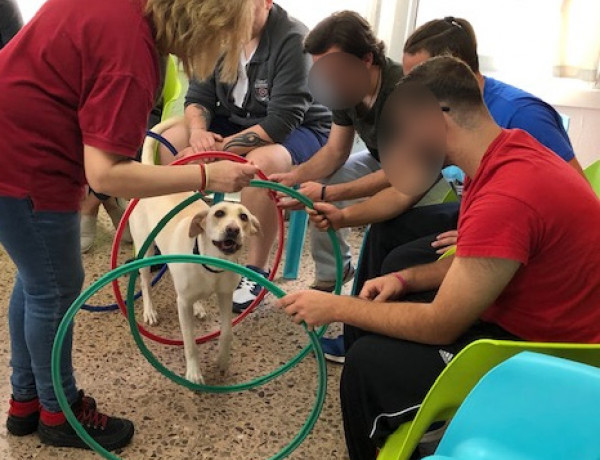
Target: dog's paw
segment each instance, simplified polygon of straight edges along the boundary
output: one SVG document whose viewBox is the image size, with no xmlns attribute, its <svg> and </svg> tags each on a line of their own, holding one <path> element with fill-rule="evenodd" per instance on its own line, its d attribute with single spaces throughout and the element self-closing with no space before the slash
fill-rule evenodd
<svg viewBox="0 0 600 460">
<path fill-rule="evenodd" d="M 225 374 L 229 368 L 230 362 L 230 354 L 228 353 L 219 353 L 219 354 L 215 362 L 217 366 L 221 373 L 221 374 Z"/>
<path fill-rule="evenodd" d="M 144 310 L 143 314 L 143 318 L 145 323 L 151 326 L 158 324 L 158 315 L 155 309 L 151 309 L 149 310 Z"/>
<path fill-rule="evenodd" d="M 198 319 L 202 320 L 206 318 L 207 316 L 206 310 L 204 308 L 201 303 L 201 302 L 198 301 L 193 304 L 193 308 L 194 316 Z"/>
<path fill-rule="evenodd" d="M 204 379 L 202 374 L 200 370 L 197 365 L 193 366 L 188 366 L 187 370 L 186 371 L 186 380 L 196 384 L 204 384 Z"/>
</svg>

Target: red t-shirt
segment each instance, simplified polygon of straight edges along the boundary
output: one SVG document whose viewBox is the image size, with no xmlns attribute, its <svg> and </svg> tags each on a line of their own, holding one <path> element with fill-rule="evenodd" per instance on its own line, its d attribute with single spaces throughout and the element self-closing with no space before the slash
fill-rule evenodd
<svg viewBox="0 0 600 460">
<path fill-rule="evenodd" d="M 570 166 L 524 131 L 518 130 L 504 130 L 489 147 L 474 178 L 466 181 L 460 215 L 457 257 L 503 258 L 520 262 L 522 266 L 495 303 L 484 312 L 482 319 L 497 324 L 521 338 L 534 341 L 600 343 L 600 202 L 587 182 Z"/>
<path fill-rule="evenodd" d="M 0 195 L 21 198 L 30 197 L 36 210 L 73 211 L 78 209 L 84 182 L 83 145 L 87 144 L 120 155 L 133 158 L 142 142 L 148 118 L 160 83 L 159 60 L 155 49 L 152 27 L 144 16 L 142 0 L 48 0 L 33 19 L 0 53 L 0 128 L 2 135 L 0 154 Z"/>
</svg>

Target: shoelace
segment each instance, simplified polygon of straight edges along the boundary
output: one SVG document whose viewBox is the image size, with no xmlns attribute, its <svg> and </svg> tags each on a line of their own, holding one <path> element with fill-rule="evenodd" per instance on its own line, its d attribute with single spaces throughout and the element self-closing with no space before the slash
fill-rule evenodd
<svg viewBox="0 0 600 460">
<path fill-rule="evenodd" d="M 77 415 L 77 419 L 84 425 L 89 428 L 90 427 L 97 429 L 99 428 L 103 430 L 105 429 L 108 422 L 108 416 L 99 412 L 96 410 L 82 408 L 81 412 Z"/>
<path fill-rule="evenodd" d="M 247 288 L 251 291 L 254 290 L 257 285 L 257 283 L 243 276 L 240 282 L 240 286 L 239 289 Z"/>
</svg>

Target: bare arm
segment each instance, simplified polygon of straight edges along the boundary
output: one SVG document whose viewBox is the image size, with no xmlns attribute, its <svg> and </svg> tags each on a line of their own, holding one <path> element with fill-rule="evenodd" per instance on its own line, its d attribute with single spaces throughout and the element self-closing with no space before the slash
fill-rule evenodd
<svg viewBox="0 0 600 460">
<path fill-rule="evenodd" d="M 278 302 L 296 322 L 305 321 L 308 325 L 313 326 L 338 321 L 373 332 L 401 339 L 430 344 L 445 344 L 453 342 L 472 325 L 503 291 L 520 267 L 520 262 L 504 259 L 479 258 L 456 258 L 434 301 L 430 304 L 416 303 L 390 302 L 379 303 L 355 298 L 335 296 L 311 291 L 303 291 L 288 295 Z"/>
<path fill-rule="evenodd" d="M 420 196 L 408 196 L 398 191 L 392 187 L 388 187 L 368 199 L 342 209 L 340 209 L 333 204 L 329 203 L 315 203 L 315 211 L 307 210 L 312 221 L 319 230 L 327 231 L 331 226 L 335 230 L 348 227 L 354 227 L 381 222 L 397 216 L 403 213 L 412 207 L 420 198 Z"/>
<path fill-rule="evenodd" d="M 329 176 L 339 169 L 346 161 L 350 155 L 354 139 L 355 129 L 350 126 L 342 126 L 333 124 L 328 141 L 311 159 L 295 168 L 290 173 L 274 174 L 269 178 L 288 186 L 292 186 L 306 182 L 320 180 Z"/>
<path fill-rule="evenodd" d="M 326 201 L 340 201 L 357 199 L 367 197 L 371 197 L 381 191 L 389 187 L 390 184 L 384 172 L 380 170 L 362 177 L 353 181 L 329 186 L 327 188 Z"/>
<path fill-rule="evenodd" d="M 212 117 L 211 111 L 209 109 L 198 103 L 190 103 L 185 109 L 184 114 L 186 125 L 190 130 L 198 129 L 207 131 L 209 129 Z"/>
<path fill-rule="evenodd" d="M 222 150 L 238 154 L 239 155 L 244 155 L 255 149 L 266 145 L 273 144 L 273 141 L 266 132 L 260 125 L 254 125 L 229 137 L 223 139 L 221 144 Z"/>
<path fill-rule="evenodd" d="M 196 190 L 201 186 L 202 178 L 199 165 L 187 165 L 170 167 L 145 165 L 85 144 L 84 149 L 84 164 L 86 176 L 90 185 L 96 192 L 114 196 L 120 196 L 126 198 L 138 198 L 176 193 Z M 238 191 L 249 183 L 258 170 L 255 166 L 248 164 L 242 164 L 225 161 L 206 165 L 208 181 L 207 188 L 217 191 L 227 192 Z"/>
</svg>

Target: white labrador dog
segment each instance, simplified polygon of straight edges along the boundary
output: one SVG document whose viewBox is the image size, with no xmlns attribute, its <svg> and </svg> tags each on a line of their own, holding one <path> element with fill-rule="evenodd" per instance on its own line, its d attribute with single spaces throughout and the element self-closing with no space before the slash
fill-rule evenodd
<svg viewBox="0 0 600 460">
<path fill-rule="evenodd" d="M 196 253 L 229 260 L 238 264 L 241 250 L 248 238 L 260 231 L 260 223 L 244 206 L 234 203 L 223 202 L 211 207 L 199 200 L 188 207 L 171 220 L 159 234 L 154 242 L 163 255 Z M 178 316 L 183 337 L 186 366 L 186 379 L 195 383 L 203 383 L 203 377 L 200 369 L 194 331 L 194 315 L 202 319 L 206 314 L 199 300 L 208 298 L 213 292 L 217 295 L 220 312 L 221 333 L 219 339 L 217 364 L 221 371 L 225 371 L 229 364 L 233 334 L 231 326 L 232 314 L 232 297 L 241 277 L 233 272 L 223 271 L 206 265 L 177 263 L 169 266 L 177 297 Z M 171 195 L 141 199 L 130 218 L 130 228 L 135 246 L 139 249 L 151 231 L 162 218 L 179 203 L 189 197 L 192 193 L 179 193 Z M 140 270 L 140 276 L 143 299 L 143 319 L 152 326 L 158 322 L 158 315 L 152 302 L 150 290 L 151 274 L 148 267 Z M 155 141 L 148 139 L 143 146 L 142 162 L 152 164 Z M 168 122 L 153 128 L 160 133 L 169 126 Z"/>
</svg>

